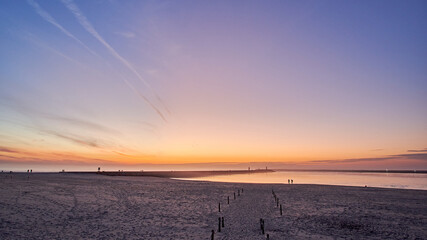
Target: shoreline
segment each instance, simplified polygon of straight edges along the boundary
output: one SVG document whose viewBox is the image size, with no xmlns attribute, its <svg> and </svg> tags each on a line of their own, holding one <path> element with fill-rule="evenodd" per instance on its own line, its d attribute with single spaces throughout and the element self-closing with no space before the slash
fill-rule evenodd
<svg viewBox="0 0 427 240">
<path fill-rule="evenodd" d="M 282 183 L 269 182 L 263 183 L 248 182 L 244 182 L 218 181 L 201 179 L 183 178 L 168 178 L 172 180 L 185 181 L 195 182 L 206 183 L 213 183 L 234 184 L 241 184 L 266 185 L 275 185 L 279 186 L 283 185 L 296 186 L 325 187 L 347 187 L 352 188 L 369 189 L 390 190 L 405 190 L 414 191 L 427 191 L 427 189 L 407 188 L 388 187 L 368 186 L 367 187 L 360 185 L 350 185 L 334 184 L 312 183 L 297 183 L 289 184 L 284 182 Z"/>
<path fill-rule="evenodd" d="M 114 171 L 107 171 L 95 172 L 96 174 L 110 176 L 122 176 L 143 177 L 150 177 L 173 178 L 188 178 L 203 177 L 223 175 L 251 174 L 260 173 L 265 173 L 274 172 L 273 170 L 263 169 L 258 169 L 256 170 L 230 170 L 208 171 L 120 171 L 122 172 Z"/>
<path fill-rule="evenodd" d="M 186 178 L 205 177 L 209 176 L 230 175 L 247 174 L 266 173 L 275 172 L 274 170 L 266 169 L 257 169 L 255 170 L 223 170 L 201 171 L 98 171 L 81 171 L 47 172 L 30 172 L 32 173 L 24 172 L 1 172 L 0 174 L 37 174 L 92 174 L 110 176 L 150 177 L 171 178 Z"/>
<path fill-rule="evenodd" d="M 260 172 L 333 172 L 356 173 L 404 173 L 423 174 L 427 174 L 427 170 L 344 170 L 322 169 L 280 169 L 273 168 L 265 170 L 266 169 L 244 170 L 190 170 L 186 171 L 182 170 L 173 170 L 151 171 L 123 171 L 123 173 L 151 173 L 156 174 L 156 173 L 179 172 L 212 172 L 215 176 L 215 172 L 226 172 L 232 174 L 246 173 L 251 172 L 251 173 Z M 59 171 L 59 173 L 71 173 L 90 174 L 99 173 L 96 171 L 65 171 L 63 172 Z M 34 173 L 44 173 L 42 174 L 58 173 L 58 171 L 41 171 L 39 172 L 31 172 Z M 109 173 L 120 173 L 117 171 L 101 171 L 102 174 L 104 172 Z M 8 170 L 3 170 L 0 174 L 7 174 L 11 172 Z M 28 172 L 22 171 L 12 171 L 12 173 L 26 173 Z"/>
<path fill-rule="evenodd" d="M 255 170 L 239 170 L 217 171 L 124 171 L 82 172 L 84 171 L 62 172 L 35 172 L 31 173 L 23 172 L 1 172 L 2 179 L 12 178 L 14 174 L 28 177 L 40 175 L 76 175 L 85 176 L 98 175 L 123 178 L 124 177 L 153 177 L 187 181 L 193 181 L 213 183 L 258 184 L 271 184 L 292 185 L 285 181 L 280 180 L 276 177 L 268 177 L 273 175 L 264 176 L 263 174 L 280 174 L 288 171 L 280 171 L 269 169 L 259 169 Z M 320 178 L 316 181 L 304 180 L 304 176 L 300 177 L 293 185 L 338 186 L 387 189 L 394 189 L 417 190 L 427 191 L 426 185 L 421 183 L 417 179 L 427 179 L 421 172 L 419 178 L 413 175 L 418 182 L 409 183 L 404 181 L 381 182 L 381 180 L 390 177 L 385 175 L 372 178 L 371 176 L 363 181 L 338 181 L 330 181 Z M 359 173 L 354 171 L 334 171 L 324 170 L 322 171 L 312 171 L 314 175 L 317 172 L 323 172 L 327 173 L 331 172 L 342 173 Z M 412 173 L 389 173 L 388 174 L 414 174 Z M 290 175 L 294 180 L 298 176 Z M 289 171 L 290 174 L 298 171 Z M 374 172 L 361 172 L 369 174 Z M 302 173 L 311 171 L 300 171 Z M 402 179 L 402 176 L 395 176 Z"/>
<path fill-rule="evenodd" d="M 427 170 L 340 170 L 320 169 L 312 170 L 300 169 L 273 169 L 274 171 L 281 172 L 333 172 L 358 173 L 406 173 L 423 174 L 427 174 Z"/>
</svg>

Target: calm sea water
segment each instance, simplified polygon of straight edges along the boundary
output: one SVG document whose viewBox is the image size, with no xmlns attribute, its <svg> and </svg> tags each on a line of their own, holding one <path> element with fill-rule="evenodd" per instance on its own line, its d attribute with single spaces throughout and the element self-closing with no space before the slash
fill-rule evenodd
<svg viewBox="0 0 427 240">
<path fill-rule="evenodd" d="M 294 184 L 314 184 L 333 185 L 356 186 L 361 186 L 391 188 L 412 189 L 416 189 L 427 190 L 427 174 L 403 173 L 370 173 L 348 172 L 332 172 L 282 171 L 277 171 L 277 172 L 230 175 L 212 176 L 208 177 L 192 178 L 188 180 L 197 180 L 221 182 L 263 183 L 279 183 L 288 184 L 288 179 L 293 179 Z"/>
</svg>

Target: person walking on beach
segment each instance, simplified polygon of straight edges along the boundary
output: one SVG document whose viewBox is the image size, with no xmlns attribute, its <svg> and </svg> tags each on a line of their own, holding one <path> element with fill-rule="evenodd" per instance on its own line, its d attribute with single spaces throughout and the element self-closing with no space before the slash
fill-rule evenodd
<svg viewBox="0 0 427 240">
<path fill-rule="evenodd" d="M 290 184 L 290 179 L 288 179 L 288 184 Z"/>
<path fill-rule="evenodd" d="M 293 179 L 291 179 L 291 184 L 293 184 Z"/>
</svg>

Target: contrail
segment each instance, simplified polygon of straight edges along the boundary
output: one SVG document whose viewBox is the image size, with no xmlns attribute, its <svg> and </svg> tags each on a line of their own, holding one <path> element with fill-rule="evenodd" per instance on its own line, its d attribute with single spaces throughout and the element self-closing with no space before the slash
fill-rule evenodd
<svg viewBox="0 0 427 240">
<path fill-rule="evenodd" d="M 78 7 L 72 0 L 62 0 L 63 4 L 73 13 L 81 25 L 94 37 L 102 44 L 106 47 L 111 54 L 123 64 L 152 92 L 160 102 L 164 105 L 164 104 L 151 86 L 126 59 L 119 54 L 110 44 L 106 42 L 100 34 L 96 31 L 92 25 Z M 159 109 L 145 97 L 138 92 L 138 96 L 139 95 L 165 120 L 164 116 Z M 126 84 L 130 85 L 129 83 Z"/>
<path fill-rule="evenodd" d="M 128 81 L 124 78 L 122 76 L 123 81 L 141 98 L 160 116 L 163 120 L 163 121 L 167 122 L 166 118 L 165 117 L 161 111 L 146 97 L 139 91 Z"/>
<path fill-rule="evenodd" d="M 30 33 L 27 33 L 24 38 L 34 44 L 42 48 L 44 48 L 72 62 L 77 65 L 83 66 L 83 64 L 69 56 L 44 43 L 39 39 L 37 37 Z"/>
<path fill-rule="evenodd" d="M 94 52 L 87 46 L 81 41 L 72 34 L 56 21 L 50 14 L 40 7 L 38 3 L 33 0 L 27 0 L 28 4 L 29 4 L 36 10 L 37 14 L 41 16 L 44 20 L 52 24 L 66 35 L 71 38 L 78 42 L 78 43 L 91 53 L 96 56 L 99 56 Z"/>
</svg>

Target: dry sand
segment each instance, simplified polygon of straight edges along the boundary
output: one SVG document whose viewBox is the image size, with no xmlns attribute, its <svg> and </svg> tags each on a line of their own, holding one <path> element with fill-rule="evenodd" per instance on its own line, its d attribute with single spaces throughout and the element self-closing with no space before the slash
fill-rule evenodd
<svg viewBox="0 0 427 240">
<path fill-rule="evenodd" d="M 9 174 L 0 174 L 0 239 L 210 239 L 211 229 L 215 229 L 215 239 L 266 239 L 266 235 L 261 235 L 259 219 L 264 217 L 266 234 L 270 234 L 270 239 L 344 239 L 427 239 L 427 191 L 311 185 L 249 184 L 182 181 L 162 178 L 142 177 L 115 177 L 86 174 L 31 174 L 29 181 L 26 174 L 14 174 L 12 179 Z M 283 217 L 275 204 L 272 189 L 277 194 L 283 207 Z M 225 228 L 218 234 L 218 217 L 225 217 Z M 244 191 L 235 201 L 232 194 L 242 187 Z M 221 202 L 221 213 L 218 212 L 218 202 Z M 227 196 L 231 197 L 227 206 Z"/>
</svg>

